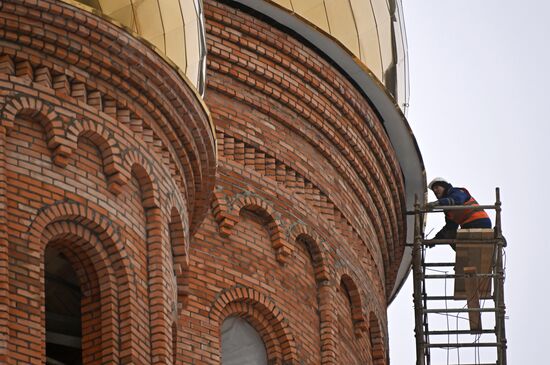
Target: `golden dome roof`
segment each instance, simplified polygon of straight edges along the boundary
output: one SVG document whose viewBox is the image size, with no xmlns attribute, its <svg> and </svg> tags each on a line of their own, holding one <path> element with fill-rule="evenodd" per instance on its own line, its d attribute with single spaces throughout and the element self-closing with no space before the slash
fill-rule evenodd
<svg viewBox="0 0 550 365">
<path fill-rule="evenodd" d="M 369 69 L 395 98 L 402 109 L 406 106 L 408 98 L 407 61 L 405 39 L 401 5 L 401 0 L 265 0 L 296 15 L 330 36 L 337 41 L 369 68 Z"/>
</svg>

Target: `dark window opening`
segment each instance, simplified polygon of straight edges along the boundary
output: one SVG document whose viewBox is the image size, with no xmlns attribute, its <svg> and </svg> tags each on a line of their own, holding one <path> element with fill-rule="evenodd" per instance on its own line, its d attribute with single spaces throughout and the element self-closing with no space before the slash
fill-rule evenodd
<svg viewBox="0 0 550 365">
<path fill-rule="evenodd" d="M 82 358 L 81 291 L 80 284 L 76 273 L 67 259 L 62 253 L 52 248 L 47 248 L 45 255 L 45 299 L 46 321 L 46 364 L 55 365 L 82 365 Z"/>
</svg>

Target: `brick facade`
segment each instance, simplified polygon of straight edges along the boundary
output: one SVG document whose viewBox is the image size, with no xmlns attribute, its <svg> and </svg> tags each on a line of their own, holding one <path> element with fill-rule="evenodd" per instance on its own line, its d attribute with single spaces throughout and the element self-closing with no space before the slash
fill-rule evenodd
<svg viewBox="0 0 550 365">
<path fill-rule="evenodd" d="M 299 39 L 229 2 L 205 1 L 208 60 L 206 101 L 217 129 L 218 155 L 218 173 L 211 212 L 193 239 L 190 250 L 190 294 L 188 306 L 180 320 L 184 340 L 190 351 L 182 353 L 185 362 L 219 364 L 221 346 L 219 332 L 224 319 L 232 315 L 243 317 L 257 329 L 266 344 L 270 364 L 387 364 L 387 300 L 403 250 L 404 232 L 403 208 L 404 192 L 402 176 L 394 151 L 380 121 L 367 100 L 337 69 Z"/>
<path fill-rule="evenodd" d="M 216 128 L 217 152 L 208 112 L 200 98 L 169 64 L 141 42 L 111 24 L 84 11 L 52 0 L 12 0 L 0 2 L 0 343 L 0 362 L 12 364 L 41 364 L 45 362 L 44 257 L 45 247 L 62 251 L 78 276 L 82 294 L 82 350 L 84 364 L 219 364 L 221 360 L 220 329 L 225 318 L 239 315 L 255 328 L 266 346 L 269 364 L 387 364 L 387 302 L 403 252 L 404 234 L 404 183 L 399 164 L 382 123 L 364 95 L 332 64 L 300 39 L 255 14 L 224 1 L 205 0 L 208 64 L 206 103 Z"/>
<path fill-rule="evenodd" d="M 215 162 L 214 137 L 207 110 L 200 98 L 172 67 L 147 46 L 113 25 L 86 12 L 55 1 L 2 1 L 0 7 L 0 96 L 1 114 L 0 139 L 0 362 L 14 364 L 41 364 L 45 363 L 44 254 L 46 247 L 61 251 L 75 270 L 82 292 L 82 350 L 84 364 L 166 364 L 172 362 L 174 309 L 183 305 L 185 286 L 176 289 L 176 282 L 186 282 L 183 266 L 187 266 L 190 232 L 197 229 L 208 209 L 214 180 Z"/>
</svg>

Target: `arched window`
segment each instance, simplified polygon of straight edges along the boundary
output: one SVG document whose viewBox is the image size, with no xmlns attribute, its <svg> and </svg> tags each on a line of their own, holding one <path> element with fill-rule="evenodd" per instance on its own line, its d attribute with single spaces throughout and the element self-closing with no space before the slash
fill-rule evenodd
<svg viewBox="0 0 550 365">
<path fill-rule="evenodd" d="M 81 313 L 81 290 L 79 281 L 76 273 L 67 259 L 63 254 L 54 248 L 48 247 L 45 253 L 45 290 L 46 354 L 47 359 L 46 364 L 57 365 L 65 364 L 78 365 L 82 364 L 82 336 Z"/>
<path fill-rule="evenodd" d="M 267 365 L 267 354 L 265 345 L 257 331 L 244 319 L 237 317 L 229 317 L 224 320 L 222 327 L 222 365 Z"/>
</svg>

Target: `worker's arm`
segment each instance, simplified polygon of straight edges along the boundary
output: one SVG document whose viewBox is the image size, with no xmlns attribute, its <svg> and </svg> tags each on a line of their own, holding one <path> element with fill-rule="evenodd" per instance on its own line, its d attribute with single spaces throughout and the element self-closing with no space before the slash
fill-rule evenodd
<svg viewBox="0 0 550 365">
<path fill-rule="evenodd" d="M 461 190 L 457 188 L 454 188 L 447 197 L 439 199 L 438 200 L 439 205 L 445 206 L 460 205 L 464 204 L 469 198 L 468 194 Z"/>
</svg>

